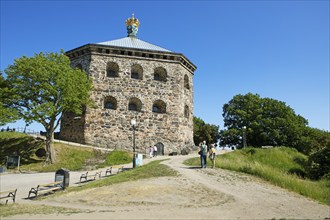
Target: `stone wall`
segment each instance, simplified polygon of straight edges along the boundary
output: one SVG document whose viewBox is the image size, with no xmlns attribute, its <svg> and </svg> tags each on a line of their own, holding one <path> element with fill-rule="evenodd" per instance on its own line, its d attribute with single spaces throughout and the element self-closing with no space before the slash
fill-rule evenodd
<svg viewBox="0 0 330 220">
<path fill-rule="evenodd" d="M 178 62 L 171 61 L 123 56 L 114 56 L 110 54 L 94 53 L 88 55 L 84 55 L 71 59 L 73 66 L 81 65 L 83 70 L 87 72 L 94 85 L 92 96 L 95 101 L 96 108 L 87 108 L 85 113 L 81 118 L 71 119 L 75 116 L 69 115 L 64 115 L 61 125 L 61 138 L 68 140 L 72 140 L 77 142 L 90 144 L 102 147 L 132 150 L 132 141 L 133 131 L 130 123 L 133 118 L 137 120 L 137 128 L 135 132 L 136 142 L 136 150 L 139 152 L 145 152 L 149 147 L 161 142 L 164 146 L 164 154 L 168 154 L 172 152 L 176 152 L 180 153 L 183 148 L 194 146 L 193 139 L 193 74 L 183 65 Z M 154 80 L 154 72 L 157 67 L 161 67 L 165 69 L 167 73 L 166 82 Z M 110 62 L 115 63 L 119 66 L 118 77 L 107 77 L 107 66 Z M 131 67 L 136 64 L 143 68 L 142 79 L 135 79 L 131 78 Z M 163 101 L 166 105 L 166 113 L 159 113 L 153 112 L 153 104 L 158 100 Z M 117 103 L 117 109 L 106 109 L 103 102 L 110 96 L 116 99 Z M 133 99 L 138 100 L 142 103 L 140 111 L 135 111 L 129 110 L 129 101 Z M 188 83 L 185 84 L 185 76 Z"/>
</svg>

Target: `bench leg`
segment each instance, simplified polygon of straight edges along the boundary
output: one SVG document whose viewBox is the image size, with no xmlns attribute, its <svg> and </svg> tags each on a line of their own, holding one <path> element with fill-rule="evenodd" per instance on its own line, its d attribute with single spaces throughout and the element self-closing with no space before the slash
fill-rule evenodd
<svg viewBox="0 0 330 220">
<path fill-rule="evenodd" d="M 13 203 L 15 203 L 16 191 L 14 193 L 12 192 L 10 193 L 10 197 L 12 197 Z"/>
<path fill-rule="evenodd" d="M 35 197 L 37 197 L 38 191 L 34 190 L 36 189 L 31 189 L 29 192 L 28 197 L 29 199 L 31 194 L 35 194 Z"/>
<path fill-rule="evenodd" d="M 13 203 L 15 203 L 15 196 L 13 196 Z"/>
</svg>

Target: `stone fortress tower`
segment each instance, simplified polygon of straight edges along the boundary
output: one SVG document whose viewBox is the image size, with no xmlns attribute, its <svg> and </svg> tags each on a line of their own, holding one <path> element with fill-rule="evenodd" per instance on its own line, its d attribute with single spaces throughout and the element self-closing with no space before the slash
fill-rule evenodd
<svg viewBox="0 0 330 220">
<path fill-rule="evenodd" d="M 66 52 L 71 61 L 73 67 L 81 68 L 93 82 L 92 97 L 96 106 L 85 109 L 83 115 L 78 117 L 69 113 L 63 114 L 61 124 L 60 139 L 113 149 L 120 149 L 133 150 L 133 130 L 131 124 L 132 119 L 136 120 L 135 140 L 137 152 L 143 152 L 151 146 L 157 145 L 159 155 L 176 152 L 180 154 L 183 150 L 194 146 L 193 137 L 193 77 L 196 66 L 192 63 L 181 53 L 176 53 L 136 38 L 140 21 L 133 15 L 126 22 L 128 36 L 120 39 L 94 44 L 88 44 Z"/>
</svg>

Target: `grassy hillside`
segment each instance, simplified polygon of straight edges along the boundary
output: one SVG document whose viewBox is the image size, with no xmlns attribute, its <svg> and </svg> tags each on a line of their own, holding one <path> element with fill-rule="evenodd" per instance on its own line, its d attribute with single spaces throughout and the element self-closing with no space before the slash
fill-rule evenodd
<svg viewBox="0 0 330 220">
<path fill-rule="evenodd" d="M 110 185 L 124 182 L 150 178 L 169 176 L 176 176 L 179 174 L 167 166 L 163 164 L 159 164 L 163 161 L 157 160 L 158 161 L 153 161 L 143 166 L 120 173 L 115 175 L 110 178 L 106 178 L 83 185 L 79 187 L 70 187 L 66 190 L 52 195 L 49 195 L 48 198 L 51 196 L 58 196 L 72 192 L 73 192 Z M 26 214 L 33 215 L 42 214 L 65 213 L 69 219 L 71 214 L 76 213 L 91 212 L 88 210 L 83 210 L 71 208 L 56 207 L 50 206 L 40 205 L 18 204 L 11 204 L 5 205 L 0 204 L 0 217 L 6 217 L 16 215 Z M 43 199 L 43 197 L 39 197 L 38 199 Z"/>
<path fill-rule="evenodd" d="M 106 153 L 88 148 L 78 147 L 68 145 L 60 143 L 55 143 L 54 145 L 57 159 L 56 163 L 48 165 L 44 165 L 45 157 L 43 156 L 37 156 L 36 152 L 40 149 L 45 149 L 44 139 L 36 138 L 21 133 L 9 132 L 0 132 L 0 165 L 5 165 L 6 163 L 7 156 L 15 154 L 21 156 L 21 160 L 20 171 L 32 171 L 43 172 L 56 171 L 57 169 L 64 168 L 68 169 L 72 171 L 77 170 L 88 170 L 111 165 L 122 164 L 128 163 L 132 161 L 132 155 L 130 152 L 118 151 L 114 151 L 110 153 Z"/>
<path fill-rule="evenodd" d="M 178 174 L 176 171 L 168 167 L 167 165 L 161 164 L 162 160 L 156 160 L 139 167 L 115 175 L 110 178 L 106 178 L 101 180 L 92 182 L 88 184 L 83 185 L 79 187 L 73 187 L 69 188 L 69 192 L 74 191 L 79 191 L 90 188 L 95 188 L 114 184 L 131 181 L 134 181 L 142 179 L 155 178 L 159 177 L 172 176 L 177 176 Z"/>
<path fill-rule="evenodd" d="M 246 148 L 248 149 L 239 150 L 226 154 L 218 155 L 216 159 L 216 167 L 246 173 L 257 176 L 273 184 L 319 201 L 326 204 L 330 205 L 330 182 L 325 180 L 317 181 L 313 181 L 304 178 L 305 175 L 304 164 L 307 158 L 296 150 L 291 148 L 279 147 L 278 148 L 266 149 Z M 186 161 L 186 164 L 199 166 L 200 162 L 199 158 L 194 158 Z"/>
<path fill-rule="evenodd" d="M 39 148 L 43 148 L 43 145 L 44 141 L 40 139 L 36 139 L 32 137 L 22 133 L 10 132 L 0 132 L 0 165 L 4 165 L 6 164 L 7 156 L 16 154 L 21 156 L 21 164 L 29 164 L 39 162 L 39 159 L 34 157 L 35 153 Z"/>
</svg>

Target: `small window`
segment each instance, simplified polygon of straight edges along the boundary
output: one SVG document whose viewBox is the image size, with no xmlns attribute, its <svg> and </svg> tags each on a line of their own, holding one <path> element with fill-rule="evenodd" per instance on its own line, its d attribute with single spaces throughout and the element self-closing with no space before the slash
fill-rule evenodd
<svg viewBox="0 0 330 220">
<path fill-rule="evenodd" d="M 156 113 L 166 113 L 166 103 L 161 100 L 158 100 L 153 103 L 152 111 Z"/>
<path fill-rule="evenodd" d="M 119 68 L 118 64 L 117 64 L 113 62 L 109 62 L 107 65 L 107 76 L 110 77 L 119 77 Z"/>
<path fill-rule="evenodd" d="M 117 101 L 114 97 L 110 96 L 108 97 L 106 97 L 104 101 L 104 108 L 107 109 L 111 109 L 116 110 L 117 108 Z"/>
<path fill-rule="evenodd" d="M 159 81 L 160 81 L 160 75 L 157 73 L 155 73 L 154 76 L 154 80 Z"/>
<path fill-rule="evenodd" d="M 134 103 L 130 103 L 129 106 L 129 110 L 132 111 L 138 111 L 137 105 Z"/>
<path fill-rule="evenodd" d="M 142 101 L 141 103 L 140 99 L 134 97 L 130 99 L 129 102 L 128 106 L 128 110 L 133 111 L 141 111 L 142 107 Z"/>
<path fill-rule="evenodd" d="M 134 79 L 139 79 L 139 74 L 135 72 L 132 72 L 131 74 L 131 78 Z"/>
<path fill-rule="evenodd" d="M 153 106 L 153 112 L 160 113 L 160 108 L 157 106 Z"/>
<path fill-rule="evenodd" d="M 138 79 L 142 80 L 143 78 L 143 67 L 142 69 L 141 65 L 137 64 L 133 64 L 135 65 L 132 65 L 131 70 L 131 78 L 134 79 Z"/>
<path fill-rule="evenodd" d="M 115 107 L 114 103 L 108 101 L 106 102 L 105 103 L 105 108 L 108 109 L 115 109 Z"/>
<path fill-rule="evenodd" d="M 184 116 L 187 118 L 189 118 L 189 108 L 186 104 L 184 110 Z"/>
<path fill-rule="evenodd" d="M 189 78 L 186 74 L 184 77 L 184 86 L 186 89 L 190 89 L 189 82 Z"/>
<path fill-rule="evenodd" d="M 162 67 L 157 67 L 154 71 L 154 80 L 159 81 L 166 82 L 167 80 L 167 73 L 166 69 L 165 69 Z"/>
</svg>

